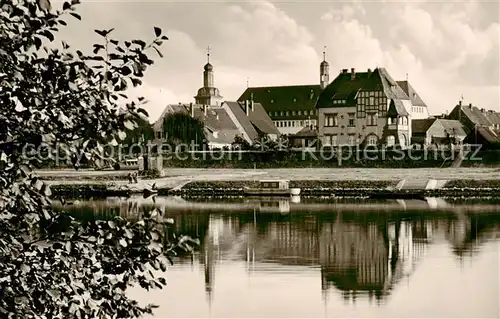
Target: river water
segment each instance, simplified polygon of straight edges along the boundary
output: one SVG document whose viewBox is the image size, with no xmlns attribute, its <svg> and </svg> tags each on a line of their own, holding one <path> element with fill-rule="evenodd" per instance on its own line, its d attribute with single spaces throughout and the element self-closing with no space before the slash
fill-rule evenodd
<svg viewBox="0 0 500 319">
<path fill-rule="evenodd" d="M 284 201 L 193 202 L 177 198 L 156 198 L 154 203 L 151 199 L 110 199 L 74 203 L 69 209 L 81 212 L 108 216 L 114 214 L 130 217 L 154 206 L 164 210 L 167 216 L 174 219 L 176 232 L 201 239 L 200 247 L 194 255 L 177 260 L 167 273 L 168 286 L 162 290 L 148 292 L 133 288 L 129 295 L 143 303 L 151 302 L 160 306 L 155 313 L 155 318 L 332 318 L 336 317 L 429 318 L 453 317 L 500 318 L 500 208 L 499 204 L 463 203 L 432 199 L 426 201 L 388 201 L 384 202 L 342 201 L 320 203 L 316 200 L 303 200 L 299 203 Z"/>
</svg>

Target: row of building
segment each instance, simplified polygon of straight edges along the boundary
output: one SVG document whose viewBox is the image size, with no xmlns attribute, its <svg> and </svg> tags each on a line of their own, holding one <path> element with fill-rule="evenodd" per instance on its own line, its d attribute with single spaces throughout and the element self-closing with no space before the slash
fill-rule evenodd
<svg viewBox="0 0 500 319">
<path fill-rule="evenodd" d="M 384 68 L 369 69 L 362 72 L 351 69 L 342 69 L 333 82 L 329 80 L 329 65 L 323 53 L 323 60 L 320 64 L 320 84 L 288 86 L 248 87 L 236 101 L 224 101 L 219 90 L 214 84 L 214 70 L 207 53 L 208 61 L 203 70 L 203 87 L 198 90 L 194 103 L 172 105 L 168 105 L 154 125 L 155 137 L 160 140 L 164 138 L 163 120 L 169 114 L 180 112 L 188 113 L 204 123 L 206 139 L 210 148 L 230 147 L 238 135 L 252 145 L 258 136 L 267 135 L 273 139 L 285 134 L 296 146 L 329 145 L 378 145 L 407 147 L 415 143 L 424 147 L 434 144 L 500 144 L 500 113 L 494 111 L 481 109 L 461 102 L 448 114 L 437 116 L 430 116 L 427 104 L 407 80 L 395 81 Z"/>
</svg>

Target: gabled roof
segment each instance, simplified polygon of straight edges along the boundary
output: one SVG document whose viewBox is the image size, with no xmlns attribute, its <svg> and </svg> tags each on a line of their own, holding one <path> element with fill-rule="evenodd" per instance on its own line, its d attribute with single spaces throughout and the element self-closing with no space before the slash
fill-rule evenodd
<svg viewBox="0 0 500 319">
<path fill-rule="evenodd" d="M 194 117 L 204 123 L 205 126 L 211 129 L 216 131 L 227 130 L 237 130 L 237 128 L 227 113 L 225 109 L 219 106 L 206 106 L 206 112 L 203 111 L 203 106 L 199 105 L 193 105 L 194 109 Z"/>
<path fill-rule="evenodd" d="M 279 131 L 276 127 L 266 111 L 263 106 L 259 103 L 254 102 L 253 107 L 253 111 L 251 110 L 249 111 L 249 115 L 248 117 L 250 121 L 257 129 L 263 133 L 267 134 L 271 134 L 280 135 Z M 239 103 L 242 108 L 244 109 L 244 103 Z"/>
<path fill-rule="evenodd" d="M 465 116 L 469 118 L 471 122 L 477 125 L 484 126 L 488 126 L 493 125 L 478 108 L 474 106 L 468 105 L 457 105 L 457 106 L 462 112 Z"/>
<path fill-rule="evenodd" d="M 324 89 L 320 96 L 316 105 L 317 108 L 328 107 L 333 107 L 332 100 L 337 99 L 346 100 L 346 103 L 341 106 L 356 106 L 356 98 L 359 91 L 383 91 L 389 99 L 400 100 L 409 100 L 409 98 L 397 83 L 388 73 L 385 68 L 377 68 L 373 71 L 365 72 L 355 72 L 353 79 L 351 72 L 342 72 Z M 395 108 L 401 108 L 398 104 Z M 342 107 L 339 105 L 334 105 L 337 107 Z"/>
<path fill-rule="evenodd" d="M 248 87 L 245 91 L 238 99 L 240 102 L 253 99 L 253 101 L 261 104 L 267 112 L 294 110 L 314 110 L 316 102 L 322 90 L 320 85 L 296 85 L 292 86 L 277 86 L 255 87 Z"/>
<path fill-rule="evenodd" d="M 415 134 L 425 134 L 427 131 L 432 125 L 436 120 L 437 119 L 416 119 L 411 121 L 412 129 L 412 133 Z"/>
<path fill-rule="evenodd" d="M 239 102 L 236 102 L 226 101 L 222 104 L 226 104 L 229 108 L 236 118 L 236 119 L 240 124 L 242 128 L 247 134 L 251 141 L 253 141 L 258 138 L 258 133 L 257 131 L 252 124 L 249 117 L 246 114 Z"/>
<path fill-rule="evenodd" d="M 444 128 L 447 132 L 453 132 L 455 135 L 460 136 L 465 136 L 467 135 L 462 124 L 459 121 L 455 120 L 441 119 L 437 119 L 437 120 Z"/>
<path fill-rule="evenodd" d="M 408 116 L 409 114 L 406 109 L 402 101 L 403 100 L 396 99 L 392 99 L 394 100 L 391 100 L 387 114 L 389 116 Z"/>
<path fill-rule="evenodd" d="M 405 93 L 410 99 L 411 101 L 413 106 L 415 106 L 428 107 L 411 85 L 408 81 L 397 81 L 397 83 Z"/>
</svg>

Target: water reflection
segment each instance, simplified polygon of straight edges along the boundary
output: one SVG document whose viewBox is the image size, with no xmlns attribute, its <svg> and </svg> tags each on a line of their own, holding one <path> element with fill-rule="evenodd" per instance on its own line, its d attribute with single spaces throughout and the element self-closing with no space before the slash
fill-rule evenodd
<svg viewBox="0 0 500 319">
<path fill-rule="evenodd" d="M 410 201 L 379 204 L 377 209 L 364 209 L 359 205 L 351 205 L 351 209 L 338 209 L 340 203 L 317 205 L 314 211 L 309 209 L 313 204 L 302 201 L 298 203 L 254 200 L 241 203 L 193 203 L 179 198 L 156 199 L 154 203 L 150 200 L 130 200 L 111 199 L 103 201 L 88 201 L 66 208 L 81 214 L 91 213 L 105 218 L 116 214 L 132 219 L 154 206 L 162 208 L 168 217 L 175 219 L 175 232 L 199 238 L 201 242 L 197 254 L 185 260 L 179 260 L 180 265 L 185 263 L 202 267 L 206 297 L 209 308 L 217 294 L 217 276 L 229 276 L 216 270 L 227 266 L 240 267 L 250 278 L 257 274 L 279 275 L 285 273 L 293 273 L 296 277 L 313 275 L 318 279 L 317 291 L 321 293 L 323 303 L 328 304 L 332 294 L 340 297 L 345 303 L 354 305 L 362 299 L 376 307 L 384 304 L 388 298 L 411 278 L 432 247 L 446 246 L 461 263 L 468 258 L 472 260 L 480 251 L 483 245 L 496 239 L 500 233 L 500 213 L 468 213 L 464 206 L 451 205 L 440 200 L 418 203 Z M 212 207 L 210 211 L 200 210 L 197 204 Z M 381 208 L 398 204 L 399 210 Z M 262 288 L 261 294 L 266 294 L 266 288 Z M 286 307 L 275 303 L 275 307 Z M 438 207 L 447 209 L 434 210 Z"/>
</svg>

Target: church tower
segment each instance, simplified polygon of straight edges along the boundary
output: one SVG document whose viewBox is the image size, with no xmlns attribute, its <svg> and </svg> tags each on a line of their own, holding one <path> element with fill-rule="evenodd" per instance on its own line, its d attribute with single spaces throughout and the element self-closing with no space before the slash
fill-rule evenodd
<svg viewBox="0 0 500 319">
<path fill-rule="evenodd" d="M 199 89 L 197 94 L 194 98 L 196 104 L 209 105 L 217 105 L 217 106 L 221 105 L 223 96 L 222 98 L 219 91 L 214 85 L 214 73 L 212 64 L 210 64 L 210 46 L 207 49 L 207 63 L 204 67 L 203 76 L 203 87 Z"/>
<path fill-rule="evenodd" d="M 323 60 L 320 65 L 320 85 L 323 90 L 329 83 L 329 65 L 327 61 L 326 60 L 326 46 L 324 47 L 323 56 Z"/>
</svg>

